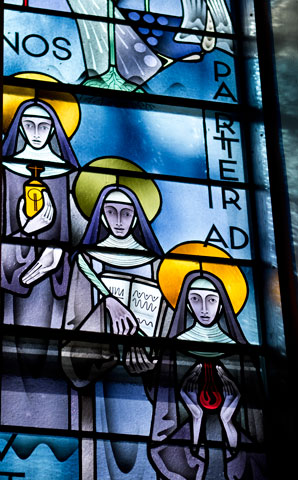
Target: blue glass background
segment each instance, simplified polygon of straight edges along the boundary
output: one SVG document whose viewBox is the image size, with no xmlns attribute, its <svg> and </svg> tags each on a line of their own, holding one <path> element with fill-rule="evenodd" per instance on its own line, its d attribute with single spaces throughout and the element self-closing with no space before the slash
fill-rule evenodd
<svg viewBox="0 0 298 480">
<path fill-rule="evenodd" d="M 150 11 L 169 15 L 182 16 L 182 8 L 180 0 L 162 0 L 164 1 L 156 0 L 150 0 Z M 145 3 L 144 0 L 119 0 L 118 3 L 119 8 L 123 8 L 139 10 L 143 10 L 146 8 L 144 7 Z"/>
<path fill-rule="evenodd" d="M 114 453 L 112 449 L 111 442 L 107 441 L 97 441 L 97 470 L 98 468 L 97 480 L 128 480 L 126 479 L 135 480 L 135 479 L 142 480 L 156 480 L 156 474 L 149 462 L 147 455 L 147 443 L 117 442 L 117 443 L 123 450 L 124 455 L 133 462 L 133 468 L 131 472 L 127 473 L 120 470 L 115 461 L 113 455 Z"/>
<path fill-rule="evenodd" d="M 230 226 L 236 226 L 242 229 L 249 234 L 248 220 L 246 206 L 246 197 L 244 191 L 239 191 L 241 202 L 244 208 L 240 211 L 231 205 L 227 209 L 223 209 L 221 205 L 221 189 L 217 187 L 212 187 L 212 191 L 214 208 L 209 208 L 209 203 L 208 188 L 204 186 L 172 182 L 156 181 L 161 193 L 163 201 L 162 209 L 159 215 L 152 224 L 155 232 L 164 250 L 167 251 L 173 248 L 174 246 L 187 241 L 204 241 L 206 238 L 213 224 L 215 224 L 220 233 L 228 245 L 228 249 L 221 243 L 213 243 L 224 249 L 235 258 L 247 259 L 251 259 L 251 244 L 242 249 L 232 249 L 230 246 Z M 212 235 L 213 239 L 217 235 Z"/>
<path fill-rule="evenodd" d="M 155 12 L 161 13 L 166 15 L 170 15 L 181 16 L 182 14 L 182 6 L 180 0 L 150 0 L 150 11 Z M 117 6 L 124 8 L 140 10 L 144 10 L 144 4 L 145 4 L 144 0 L 118 0 Z M 230 0 L 226 0 L 228 7 L 230 7 Z"/>
<path fill-rule="evenodd" d="M 145 393 L 142 378 L 138 376 L 131 377 L 123 367 L 119 365 L 110 374 L 108 379 L 96 383 L 96 430 L 100 432 L 149 436 L 152 414 L 152 406 Z M 97 448 L 98 480 L 125 480 L 125 478 L 143 480 L 155 480 L 156 476 L 147 457 L 147 443 L 98 441 Z"/>
<path fill-rule="evenodd" d="M 182 8 L 180 0 L 150 0 L 150 11 L 169 15 L 182 16 Z M 51 8 L 62 11 L 69 11 L 70 9 L 67 0 L 51 0 L 51 5 L 45 5 L 44 0 L 29 0 L 29 7 L 47 8 Z M 145 0 L 115 0 L 115 4 L 120 8 L 124 8 L 140 10 L 144 10 Z M 4 0 L 4 3 L 11 4 L 22 5 L 24 0 Z M 230 1 L 226 0 L 227 5 L 230 6 Z"/>
<path fill-rule="evenodd" d="M 231 103 L 235 103 L 232 98 L 220 96 L 216 99 L 214 98 L 223 80 L 231 92 L 237 100 L 236 84 L 234 74 L 227 77 L 220 78 L 218 82 L 215 81 L 214 70 L 214 61 L 219 61 L 227 64 L 233 72 L 235 66 L 235 62 L 233 57 L 218 50 L 215 50 L 207 55 L 201 63 L 189 63 L 180 61 L 174 63 L 151 79 L 143 86 L 146 92 L 153 94 L 167 95 L 168 96 L 190 98 L 198 98 L 204 100 L 211 100 L 219 102 Z"/>
<path fill-rule="evenodd" d="M 96 431 L 103 432 L 144 435 L 149 435 L 150 429 L 150 421 L 152 413 L 152 406 L 145 393 L 141 376 L 130 376 L 122 366 L 117 366 L 110 374 L 108 379 L 96 383 Z"/>
<path fill-rule="evenodd" d="M 66 11 L 66 12 L 70 11 L 70 9 L 67 0 L 51 0 L 50 5 L 48 4 L 50 3 L 43 1 L 45 0 L 28 0 L 28 4 L 30 7 L 41 8 L 49 9 L 50 8 L 57 11 Z M 19 5 L 23 5 L 24 0 L 4 0 L 4 3 L 8 4 Z"/>
<path fill-rule="evenodd" d="M 135 162 L 148 172 L 154 173 L 201 178 L 206 178 L 205 150 L 202 118 L 199 110 L 196 114 L 176 113 L 170 110 L 166 112 L 150 110 L 146 110 L 97 105 L 81 103 L 81 121 L 80 126 L 72 141 L 73 146 L 80 164 L 84 165 L 97 157 L 106 156 L 122 156 Z"/>
<path fill-rule="evenodd" d="M 67 83 L 76 83 L 79 77 L 84 70 L 84 65 L 76 22 L 72 19 L 41 15 L 24 12 L 5 11 L 5 21 L 4 34 L 9 41 L 15 46 L 15 32 L 19 32 L 19 41 L 20 45 L 18 54 L 4 41 L 4 75 L 11 75 L 21 72 L 37 72 L 46 74 L 52 76 L 58 80 Z M 27 54 L 22 47 L 22 42 L 25 37 L 32 34 L 42 36 L 49 44 L 49 52 L 43 56 L 39 57 L 35 57 Z M 53 50 L 57 51 L 59 56 L 66 57 L 66 52 L 59 49 L 53 45 L 53 39 L 57 37 L 62 37 L 68 39 L 72 46 L 65 45 L 67 44 L 60 41 L 60 45 L 72 51 L 72 56 L 67 60 L 60 60 L 53 55 Z M 31 38 L 25 43 L 30 52 L 37 53 L 43 52 L 45 48 L 45 44 L 41 39 L 35 38 Z"/>
<path fill-rule="evenodd" d="M 78 441 L 72 438 L 49 437 L 18 434 L 12 445 L 8 451 L 5 457 L 1 462 L 1 471 L 25 473 L 25 479 L 51 480 L 55 479 L 72 480 L 79 480 Z M 0 449 L 2 452 L 11 436 L 9 433 L 0 433 Z"/>
<path fill-rule="evenodd" d="M 251 268 L 247 267 L 240 267 L 247 281 L 248 287 L 248 296 L 247 301 L 243 309 L 237 317 L 244 334 L 247 340 L 251 344 L 261 344 L 262 340 L 261 336 L 259 323 L 257 319 L 256 304 L 255 294 L 253 280 L 253 273 Z"/>
</svg>

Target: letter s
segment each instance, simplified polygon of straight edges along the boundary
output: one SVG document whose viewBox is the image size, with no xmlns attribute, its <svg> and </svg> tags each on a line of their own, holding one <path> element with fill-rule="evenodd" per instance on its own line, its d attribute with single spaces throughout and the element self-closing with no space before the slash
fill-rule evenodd
<svg viewBox="0 0 298 480">
<path fill-rule="evenodd" d="M 54 49 L 53 54 L 57 59 L 62 60 L 67 60 L 71 58 L 72 54 L 70 50 L 58 44 L 58 42 L 60 42 L 61 41 L 66 43 L 66 45 L 70 46 L 71 44 L 66 38 L 60 37 L 56 37 L 53 41 L 53 45 L 59 49 L 64 51 L 65 53 L 66 51 L 66 56 L 59 56 L 57 52 Z"/>
</svg>

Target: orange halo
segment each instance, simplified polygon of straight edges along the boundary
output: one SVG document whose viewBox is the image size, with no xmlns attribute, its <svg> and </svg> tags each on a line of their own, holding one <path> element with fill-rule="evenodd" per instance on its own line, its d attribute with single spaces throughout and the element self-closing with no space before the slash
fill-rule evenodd
<svg viewBox="0 0 298 480">
<path fill-rule="evenodd" d="M 246 280 L 242 272 L 238 266 L 218 263 L 213 263 L 206 261 L 202 261 L 199 257 L 210 257 L 232 259 L 230 255 L 218 247 L 210 245 L 204 246 L 204 242 L 188 242 L 173 248 L 169 253 L 173 254 L 197 256 L 197 260 L 170 259 L 166 258 L 161 264 L 159 269 L 158 278 L 160 287 L 163 293 L 174 309 L 175 309 L 184 279 L 189 272 L 199 270 L 211 273 L 219 278 L 224 285 L 233 307 L 236 314 L 240 312 L 246 301 L 248 293 L 248 289 Z"/>
<path fill-rule="evenodd" d="M 79 124 L 80 116 L 80 109 L 77 100 L 72 94 L 65 92 L 52 92 L 39 89 L 37 98 L 35 88 L 4 85 L 3 92 L 3 132 L 6 133 L 20 104 L 28 100 L 36 98 L 50 104 L 55 111 L 62 125 L 67 136 L 70 137 L 74 134 Z M 58 83 L 56 79 L 47 75 L 28 72 L 14 75 L 13 77 Z"/>
</svg>

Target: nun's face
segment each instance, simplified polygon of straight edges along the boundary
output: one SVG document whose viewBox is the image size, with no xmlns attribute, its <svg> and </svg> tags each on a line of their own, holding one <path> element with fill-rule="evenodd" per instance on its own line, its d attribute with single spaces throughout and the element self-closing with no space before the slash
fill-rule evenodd
<svg viewBox="0 0 298 480">
<path fill-rule="evenodd" d="M 208 326 L 212 325 L 215 320 L 220 309 L 220 297 L 218 292 L 212 290 L 200 289 L 191 289 L 188 294 L 188 301 L 192 311 L 200 324 L 204 326 Z"/>
<path fill-rule="evenodd" d="M 36 149 L 41 149 L 45 145 L 48 140 L 51 131 L 52 121 L 48 118 L 39 117 L 35 116 L 28 116 L 24 115 L 21 120 L 22 126 L 28 141 L 31 146 Z"/>
<path fill-rule="evenodd" d="M 114 236 L 119 238 L 123 238 L 127 236 L 130 230 L 135 215 L 135 211 L 134 207 L 130 204 L 114 202 L 105 202 L 104 205 L 104 214 L 107 222 Z"/>
</svg>

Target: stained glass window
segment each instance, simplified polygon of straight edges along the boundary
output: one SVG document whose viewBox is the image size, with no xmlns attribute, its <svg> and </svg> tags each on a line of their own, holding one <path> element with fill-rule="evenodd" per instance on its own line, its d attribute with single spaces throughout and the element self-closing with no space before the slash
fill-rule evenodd
<svg viewBox="0 0 298 480">
<path fill-rule="evenodd" d="M 1 303 L 2 329 L 0 477 L 79 480 L 244 479 L 266 480 L 269 476 L 265 426 L 270 348 L 285 358 L 285 342 L 272 215 L 269 172 L 260 70 L 254 1 L 208 0 L 57 0 L 5 0 L 4 15 L 1 258 Z"/>
</svg>

